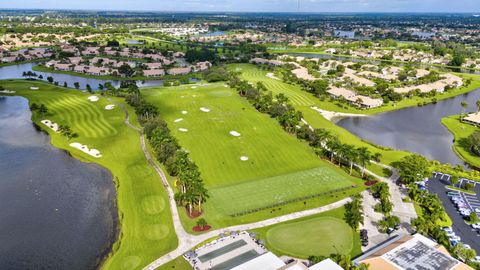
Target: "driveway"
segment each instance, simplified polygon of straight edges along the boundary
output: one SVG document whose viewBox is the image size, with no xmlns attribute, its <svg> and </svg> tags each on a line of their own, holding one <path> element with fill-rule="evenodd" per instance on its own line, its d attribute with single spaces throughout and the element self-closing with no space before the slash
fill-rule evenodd
<svg viewBox="0 0 480 270">
<path fill-rule="evenodd" d="M 452 230 L 461 238 L 461 242 L 469 245 L 479 253 L 480 253 L 480 235 L 468 225 L 467 225 L 462 217 L 458 212 L 454 204 L 452 203 L 447 195 L 447 190 L 445 186 L 450 184 L 446 177 L 438 175 L 436 177 L 432 176 L 427 184 L 427 188 L 429 192 L 437 194 L 443 205 L 447 213 L 451 219 L 453 223 Z M 476 190 L 477 196 L 477 200 L 480 201 L 478 197 L 480 193 L 480 185 L 477 185 Z"/>
</svg>

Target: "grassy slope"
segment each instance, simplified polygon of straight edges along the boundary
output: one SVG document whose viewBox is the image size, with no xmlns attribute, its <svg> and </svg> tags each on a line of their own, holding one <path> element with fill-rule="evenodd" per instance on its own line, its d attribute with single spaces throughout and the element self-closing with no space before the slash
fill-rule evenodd
<svg viewBox="0 0 480 270">
<path fill-rule="evenodd" d="M 25 96 L 32 102 L 45 104 L 51 110 L 48 115 L 41 117 L 33 116 L 33 121 L 41 127 L 46 127 L 38 121 L 49 119 L 60 124 L 68 124 L 80 137 L 71 140 L 99 149 L 104 157 L 97 159 L 93 158 L 69 146 L 69 142 L 62 136 L 52 132 L 49 128 L 44 129 L 50 134 L 53 145 L 68 151 L 75 157 L 86 162 L 95 162 L 110 170 L 116 179 L 117 191 L 117 202 L 121 219 L 121 235 L 119 241 L 114 244 L 115 253 L 108 258 L 103 265 L 103 269 L 139 269 L 161 255 L 175 248 L 177 244 L 176 236 L 174 233 L 166 194 L 155 172 L 147 163 L 140 146 L 138 133 L 128 128 L 124 123 L 124 112 L 118 107 L 111 111 L 104 110 L 105 105 L 123 101 L 115 98 L 110 101 L 103 97 L 96 103 L 92 103 L 87 100 L 88 94 L 73 90 L 52 86 L 45 83 L 16 81 L 0 83 L 7 89 L 17 91 L 17 95 Z M 130 110 L 131 122 L 137 124 L 133 111 Z M 29 86 L 38 86 L 41 90 L 31 91 Z"/>
<path fill-rule="evenodd" d="M 302 258 L 306 258 L 311 255 L 320 255 L 327 256 L 334 253 L 350 254 L 353 258 L 361 253 L 361 247 L 359 234 L 354 232 L 343 220 L 344 212 L 344 207 L 309 217 L 282 223 L 258 229 L 252 231 L 258 234 L 259 239 L 266 240 L 266 247 L 271 251 L 277 255 L 288 255 Z"/>
<path fill-rule="evenodd" d="M 453 149 L 458 156 L 463 160 L 468 163 L 477 168 L 480 168 L 480 157 L 475 155 L 470 151 L 462 145 L 462 140 L 467 138 L 476 130 L 479 128 L 469 124 L 460 122 L 460 115 L 455 115 L 448 117 L 442 119 L 442 124 L 447 127 L 448 130 L 454 135 L 455 141 L 453 145 Z"/>
<path fill-rule="evenodd" d="M 274 203 L 284 199 L 290 199 L 328 190 L 361 183 L 347 175 L 341 170 L 319 160 L 308 146 L 282 130 L 276 121 L 263 114 L 259 113 L 245 100 L 241 98 L 231 89 L 220 83 L 204 87 L 181 86 L 173 88 L 151 88 L 143 90 L 144 96 L 159 107 L 161 114 L 171 127 L 173 133 L 179 140 L 180 144 L 190 152 L 192 158 L 198 165 L 207 186 L 212 196 L 205 206 L 205 217 L 213 229 L 241 223 L 256 221 L 332 202 L 356 192 L 362 188 L 353 189 L 345 193 L 308 200 L 306 205 L 302 202 L 294 203 L 271 210 L 271 209 L 235 218 L 227 216 L 234 211 L 240 211 Z M 194 221 L 186 217 L 185 211 L 180 211 L 186 230 L 192 229 Z M 228 133 L 234 129 L 243 135 L 235 138 Z M 293 180 L 297 183 L 290 193 L 287 187 Z M 199 107 L 206 107 L 212 110 L 208 113 L 200 112 Z M 249 156 L 248 162 L 239 160 L 242 155 Z M 187 128 L 188 132 L 181 132 L 177 128 Z M 181 114 L 182 110 L 189 111 L 186 115 Z M 183 121 L 175 123 L 181 117 Z"/>
</svg>

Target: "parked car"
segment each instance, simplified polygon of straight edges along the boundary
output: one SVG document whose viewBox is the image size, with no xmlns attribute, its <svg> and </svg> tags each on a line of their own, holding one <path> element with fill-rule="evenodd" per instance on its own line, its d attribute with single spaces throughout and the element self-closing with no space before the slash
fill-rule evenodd
<svg viewBox="0 0 480 270">
<path fill-rule="evenodd" d="M 460 237 L 455 235 L 456 236 L 452 236 L 449 238 L 451 241 L 455 241 L 460 242 L 461 240 L 461 238 Z"/>
<path fill-rule="evenodd" d="M 453 232 L 453 229 L 450 227 L 444 227 L 442 228 L 445 232 L 450 233 L 448 232 Z"/>
<path fill-rule="evenodd" d="M 452 191 L 448 191 L 450 192 L 447 192 L 447 196 L 450 197 L 459 196 L 459 192 Z"/>
<path fill-rule="evenodd" d="M 480 223 L 474 223 L 476 224 L 472 224 L 471 227 L 474 229 L 480 229 Z"/>
<path fill-rule="evenodd" d="M 368 240 L 363 240 L 362 243 L 363 248 L 364 247 L 368 246 L 369 243 Z"/>
<path fill-rule="evenodd" d="M 393 228 L 388 228 L 386 232 L 388 233 L 386 234 L 390 234 L 389 235 L 395 231 L 395 229 Z"/>
<path fill-rule="evenodd" d="M 480 256 L 477 256 L 473 259 L 472 260 L 473 262 L 480 263 Z"/>
<path fill-rule="evenodd" d="M 471 249 L 471 246 L 467 244 L 463 244 L 463 247 L 467 249 Z"/>
</svg>

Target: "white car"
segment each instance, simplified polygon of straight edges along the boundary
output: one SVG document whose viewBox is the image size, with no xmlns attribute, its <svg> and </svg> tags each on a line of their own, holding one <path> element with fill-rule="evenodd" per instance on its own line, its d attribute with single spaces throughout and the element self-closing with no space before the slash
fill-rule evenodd
<svg viewBox="0 0 480 270">
<path fill-rule="evenodd" d="M 448 238 L 452 241 L 457 241 L 457 242 L 461 241 L 461 238 L 458 236 L 452 236 Z"/>
<path fill-rule="evenodd" d="M 473 224 L 470 226 L 474 229 L 480 229 L 480 223 L 475 223 L 477 224 Z"/>
<path fill-rule="evenodd" d="M 448 233 L 452 233 L 453 231 L 454 230 L 450 227 L 444 227 L 443 229 L 448 235 Z"/>
<path fill-rule="evenodd" d="M 463 247 L 467 249 L 471 249 L 471 246 L 467 244 L 463 244 Z"/>
<path fill-rule="evenodd" d="M 473 259 L 471 260 L 474 262 L 480 263 L 480 256 L 477 256 Z"/>
</svg>

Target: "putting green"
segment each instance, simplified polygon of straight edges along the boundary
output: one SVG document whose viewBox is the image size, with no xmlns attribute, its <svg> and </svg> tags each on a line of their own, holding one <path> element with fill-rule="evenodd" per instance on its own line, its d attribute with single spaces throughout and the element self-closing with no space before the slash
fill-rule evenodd
<svg viewBox="0 0 480 270">
<path fill-rule="evenodd" d="M 342 220 L 335 217 L 318 217 L 313 219 L 279 225 L 274 227 L 267 231 L 266 236 L 267 244 L 279 251 L 285 254 L 297 257 L 306 257 L 310 255 L 320 255 L 327 256 L 333 253 L 350 254 L 353 248 L 353 230 Z"/>
</svg>

